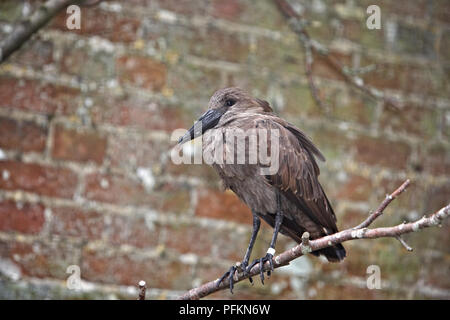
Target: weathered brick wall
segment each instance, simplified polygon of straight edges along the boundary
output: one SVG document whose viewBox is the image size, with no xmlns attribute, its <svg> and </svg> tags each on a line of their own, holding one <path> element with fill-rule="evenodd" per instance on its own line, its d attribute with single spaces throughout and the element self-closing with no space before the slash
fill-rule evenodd
<svg viewBox="0 0 450 320">
<path fill-rule="evenodd" d="M 401 101 L 402 111 L 394 111 L 350 88 L 322 59 L 315 59 L 314 69 L 322 98 L 332 107 L 325 113 L 314 104 L 305 75 L 301 46 L 274 4 L 268 0 L 193 1 L 181 0 L 132 0 L 109 2 L 83 10 L 81 31 L 67 31 L 63 13 L 0 67 L 0 298 L 98 298 L 102 297 L 135 298 L 138 280 L 146 280 L 151 298 L 170 298 L 200 283 L 214 279 L 243 256 L 251 231 L 251 215 L 232 193 L 220 191 L 217 175 L 205 165 L 176 166 L 170 162 L 170 133 L 177 128 L 188 128 L 205 108 L 210 95 L 218 88 L 233 85 L 244 87 L 257 96 L 269 100 L 279 114 L 306 131 L 326 156 L 327 162 L 321 164 L 321 180 L 336 210 L 339 228 L 354 226 L 407 176 L 414 182 L 407 192 L 394 202 L 376 225 L 389 225 L 417 218 L 443 206 L 450 200 L 450 23 L 450 3 L 445 0 L 348 1 L 340 0 L 290 1 L 310 19 L 310 35 L 329 46 L 333 53 L 351 69 L 376 64 L 376 69 L 362 76 L 366 83 Z M 342 264 L 329 264 L 313 257 L 304 257 L 277 271 L 265 285 L 238 284 L 234 296 L 223 290 L 211 298 L 450 298 L 449 231 L 448 222 L 442 228 L 427 230 L 405 237 L 415 252 L 407 253 L 396 240 L 388 239 L 347 242 L 348 257 Z M 0 38 L 10 31 L 12 22 L 36 7 L 41 1 L 0 1 Z M 365 25 L 367 5 L 379 4 L 382 14 L 382 30 L 368 30 Z M 84 282 L 82 292 L 66 289 L 67 266 L 79 265 Z M 382 290 L 366 289 L 367 266 L 378 265 L 381 271 Z M 255 247 L 254 258 L 264 254 L 272 232 L 265 227 Z M 293 245 L 292 241 L 282 236 L 277 246 L 278 252 Z"/>
</svg>

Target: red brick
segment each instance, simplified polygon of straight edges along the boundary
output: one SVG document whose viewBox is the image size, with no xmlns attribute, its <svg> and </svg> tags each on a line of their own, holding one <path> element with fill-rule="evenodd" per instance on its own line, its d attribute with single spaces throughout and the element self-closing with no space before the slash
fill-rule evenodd
<svg viewBox="0 0 450 320">
<path fill-rule="evenodd" d="M 362 27 L 362 23 L 360 20 L 344 19 L 346 20 L 342 20 L 342 36 L 347 39 L 352 41 L 359 42 L 361 39 L 365 30 Z"/>
<path fill-rule="evenodd" d="M 314 54 L 314 58 L 312 66 L 313 73 L 315 76 L 327 78 L 335 80 L 339 80 L 343 81 L 344 77 L 334 68 L 332 64 L 331 64 L 322 56 L 318 54 Z M 330 56 L 338 62 L 342 66 L 351 66 L 351 55 L 345 54 L 338 52 L 330 52 Z"/>
<path fill-rule="evenodd" d="M 64 57 L 58 61 L 59 66 L 61 73 L 72 75 L 81 80 L 82 81 L 91 81 L 104 83 L 106 79 L 110 79 L 116 76 L 114 68 L 115 59 L 113 53 L 103 51 L 99 53 L 90 51 L 86 47 L 73 49 L 73 43 L 67 43 L 61 50 L 61 57 Z"/>
<path fill-rule="evenodd" d="M 388 128 L 396 132 L 406 132 L 424 138 L 430 138 L 436 133 L 438 124 L 436 110 L 422 106 L 405 105 L 400 112 L 398 110 L 394 110 L 390 108 L 384 108 L 384 109 L 380 117 L 380 126 L 384 129 Z"/>
<path fill-rule="evenodd" d="M 341 184 L 337 190 L 332 189 L 330 193 L 332 196 L 333 192 L 335 195 L 331 198 L 337 198 L 349 200 L 360 201 L 366 202 L 370 197 L 371 191 L 372 193 L 373 188 L 372 184 L 370 180 L 360 176 L 352 175 L 345 183 Z"/>
<path fill-rule="evenodd" d="M 350 122 L 354 122 L 365 125 L 369 125 L 373 123 L 376 109 L 376 103 L 365 95 L 360 93 L 340 88 L 323 88 L 321 91 L 321 99 L 327 103 L 330 109 L 326 111 L 328 117 Z M 323 114 L 314 101 L 314 104 L 310 113 L 310 114 L 320 118 L 323 118 Z M 295 103 L 294 107 L 299 108 Z M 308 95 L 310 91 L 308 87 Z"/>
<path fill-rule="evenodd" d="M 368 86 L 372 86 L 383 90 L 387 89 L 400 90 L 408 93 L 412 93 L 420 91 L 423 95 L 442 95 L 442 90 L 445 85 L 444 76 L 439 68 L 432 65 L 420 66 L 422 65 L 403 63 L 387 63 L 383 61 L 369 59 L 363 58 L 361 64 L 362 65 L 370 65 L 375 64 L 376 68 L 371 72 L 366 73 L 361 76 L 364 81 Z"/>
<path fill-rule="evenodd" d="M 225 19 L 234 20 L 238 19 L 240 15 L 243 11 L 245 9 L 243 3 L 239 2 L 241 1 L 236 0 L 224 1 L 216 0 L 213 2 L 212 9 L 212 15 L 219 18 Z"/>
<path fill-rule="evenodd" d="M 186 184 L 170 183 L 166 183 L 155 186 L 154 190 L 151 194 L 155 196 L 151 199 L 153 208 L 159 211 L 176 213 L 180 214 L 185 213 L 190 209 L 191 203 L 191 196 L 190 191 L 191 187 Z"/>
<path fill-rule="evenodd" d="M 98 164 L 102 164 L 106 151 L 107 139 L 94 132 L 81 132 L 71 129 L 67 129 L 57 124 L 54 131 L 54 143 L 52 153 L 52 157 L 56 159 L 69 160 L 81 162 L 93 161 Z"/>
<path fill-rule="evenodd" d="M 199 0 L 195 1 L 187 0 L 129 0 L 128 2 L 134 5 L 137 5 L 149 8 L 160 9 L 166 10 L 174 12 L 178 14 L 187 15 L 203 15 L 208 13 L 209 5 L 209 0 Z"/>
<path fill-rule="evenodd" d="M 446 80 L 446 75 L 440 71 L 443 71 L 440 67 L 432 65 L 421 66 L 413 64 L 409 64 L 404 67 L 408 69 L 405 72 L 405 79 L 401 89 L 405 92 L 413 94 L 420 91 L 424 95 L 436 95 L 448 97 L 449 95 L 445 89 L 447 84 L 445 78 Z"/>
<path fill-rule="evenodd" d="M 353 227 L 360 224 L 367 216 L 368 212 L 357 210 L 350 209 L 346 209 L 345 212 L 337 217 L 338 223 L 338 228 L 339 230 L 347 228 Z"/>
<path fill-rule="evenodd" d="M 108 228 L 106 232 L 107 241 L 116 245 L 121 244 L 125 244 L 141 248 L 146 248 L 150 249 L 157 246 L 159 242 L 160 228 L 155 224 L 152 229 L 148 227 L 144 217 L 133 217 L 114 215 L 108 218 L 109 222 L 107 223 Z"/>
<path fill-rule="evenodd" d="M 422 169 L 426 172 L 436 175 L 450 176 L 450 150 L 442 145 L 434 145 L 427 148 L 422 148 L 420 155 L 420 164 Z"/>
<path fill-rule="evenodd" d="M 198 202 L 196 209 L 196 215 L 206 217 L 224 220 L 232 220 L 241 223 L 251 224 L 252 219 L 250 210 L 235 194 L 230 191 L 224 192 L 212 189 L 199 190 Z"/>
<path fill-rule="evenodd" d="M 248 38 L 239 34 L 228 33 L 218 29 L 213 26 L 208 26 L 207 30 L 187 29 L 185 34 L 189 35 L 187 46 L 189 51 L 192 55 L 202 56 L 211 59 L 228 61 L 233 62 L 246 62 L 250 53 L 250 48 L 248 44 Z"/>
<path fill-rule="evenodd" d="M 185 128 L 193 124 L 192 119 L 188 119 L 188 113 L 179 107 L 151 101 L 140 101 L 129 98 L 103 97 L 99 97 L 97 103 L 93 106 L 91 114 L 92 118 L 95 123 L 106 123 L 120 126 L 136 128 L 148 130 L 160 130 L 170 132 L 179 128 Z"/>
<path fill-rule="evenodd" d="M 80 261 L 81 251 L 78 244 L 62 241 L 35 241 L 31 243 L 10 242 L 6 244 L 7 251 L 4 257 L 8 257 L 12 262 L 20 267 L 22 275 L 31 277 L 44 278 L 54 278 L 62 280 L 66 280 L 69 276 L 66 272 L 68 266 L 73 265 L 81 265 Z M 83 279 L 83 269 L 81 275 Z"/>
<path fill-rule="evenodd" d="M 104 175 L 95 173 L 87 176 L 86 179 L 85 193 L 84 194 L 87 199 L 110 203 L 125 205 L 138 205 L 151 204 L 152 202 L 151 195 L 147 194 L 144 188 L 139 182 L 121 175 Z"/>
<path fill-rule="evenodd" d="M 167 173 L 177 176 L 191 176 L 200 179 L 206 183 L 210 184 L 211 186 L 216 185 L 219 181 L 219 176 L 212 167 L 205 164 L 184 164 L 176 165 L 171 161 L 169 161 L 165 169 Z"/>
<path fill-rule="evenodd" d="M 52 214 L 52 218 L 50 222 L 50 234 L 81 238 L 87 240 L 97 240 L 102 239 L 103 234 L 106 230 L 106 225 L 104 221 L 104 216 L 100 213 L 93 211 L 84 211 L 83 209 L 71 207 L 60 207 L 56 208 L 51 208 Z"/>
<path fill-rule="evenodd" d="M 310 130 L 308 133 L 314 143 L 319 149 L 323 153 L 327 160 L 337 159 L 341 159 L 343 155 L 347 155 L 348 154 L 353 143 L 349 137 L 343 132 L 328 128 L 324 127 L 319 127 L 315 129 Z"/>
<path fill-rule="evenodd" d="M 363 61 L 362 65 L 371 65 L 376 64 L 376 68 L 372 71 L 362 75 L 361 77 L 367 85 L 375 87 L 381 89 L 392 89 L 401 90 L 404 85 L 405 79 L 408 75 L 408 69 L 406 65 L 398 64 L 385 63 L 381 61 L 374 61 L 369 59 L 368 61 Z"/>
<path fill-rule="evenodd" d="M 424 202 L 424 198 L 427 192 L 427 187 L 423 184 L 412 179 L 411 183 L 406 192 L 402 193 L 398 198 L 390 204 L 387 210 L 388 211 L 392 210 L 392 212 L 406 210 L 404 209 L 417 210 L 414 208 L 419 208 L 423 207 Z M 374 209 L 379 205 L 386 195 L 391 193 L 399 187 L 406 179 L 383 179 L 381 182 L 374 190 L 375 198 L 378 200 L 372 204 L 372 208 Z M 392 224 L 398 224 L 400 218 L 395 215 L 391 215 L 393 219 Z M 390 215 L 387 215 L 382 222 L 387 223 L 386 219 L 389 219 Z"/>
<path fill-rule="evenodd" d="M 256 51 L 252 51 L 252 62 L 255 66 L 267 68 L 274 71 L 274 77 L 282 76 L 284 74 L 292 74 L 293 70 L 295 70 L 295 74 L 304 75 L 305 71 L 303 67 L 304 61 L 304 52 L 299 42 L 293 41 L 285 41 L 278 39 L 272 39 L 264 37 L 258 37 L 255 40 Z M 229 75 L 228 78 L 236 77 L 236 79 L 226 84 L 227 85 L 239 84 L 239 86 L 243 86 L 239 83 L 246 80 L 252 82 L 247 84 L 247 89 L 257 89 L 261 92 L 267 92 L 267 87 L 271 86 L 264 78 L 258 79 L 251 78 L 251 80 L 244 76 L 245 72 L 244 70 L 243 73 L 234 73 Z M 295 87 L 299 88 L 299 83 L 294 83 Z"/>
<path fill-rule="evenodd" d="M 168 86 L 177 93 L 182 92 L 183 94 L 183 101 L 200 101 L 201 98 L 204 101 L 205 105 L 199 105 L 197 111 L 196 109 L 197 115 L 191 114 L 190 125 L 195 117 L 200 115 L 201 110 L 206 109 L 206 102 L 217 89 L 224 86 L 223 74 L 220 70 L 210 69 L 202 69 L 197 66 L 193 66 L 188 64 L 177 64 L 172 66 L 168 75 Z M 189 111 L 182 101 L 178 107 L 182 106 L 186 113 Z M 243 77 L 236 76 L 240 81 Z M 201 86 L 197 85 L 201 83 Z"/>
<path fill-rule="evenodd" d="M 3 174 L 3 176 L 0 180 L 0 189 L 9 190 L 22 190 L 48 196 L 51 196 L 65 198 L 70 198 L 74 195 L 78 179 L 76 174 L 69 169 L 45 166 L 37 164 L 33 164 L 17 162 L 7 160 L 5 161 L 0 161 L 0 170 Z"/>
<path fill-rule="evenodd" d="M 428 214 L 433 213 L 445 206 L 448 205 L 449 201 L 450 189 L 450 184 L 448 180 L 447 182 L 439 185 L 431 186 L 427 190 L 423 200 L 425 205 L 424 206 L 424 212 Z"/>
<path fill-rule="evenodd" d="M 358 299 L 364 299 L 371 300 L 379 298 L 383 298 L 382 290 L 369 290 L 366 288 L 359 288 L 355 286 L 349 285 L 340 285 L 332 282 L 326 283 L 321 282 L 319 286 L 310 285 L 310 291 L 311 289 L 318 293 L 314 297 L 314 299 L 324 300 L 327 299 L 339 300 L 344 299 L 349 299 L 350 297 L 354 297 Z"/>
<path fill-rule="evenodd" d="M 47 129 L 30 121 L 23 121 L 5 118 L 6 117 L 0 117 L 0 148 L 13 149 L 26 152 L 31 151 L 40 152 L 44 151 L 46 143 Z"/>
<path fill-rule="evenodd" d="M 152 167 L 159 164 L 162 152 L 167 151 L 167 145 L 163 144 L 160 142 L 134 137 L 112 136 L 108 148 L 108 155 L 111 160 L 111 165 L 115 167 L 121 167 L 126 168 L 130 166 L 133 167 Z"/>
<path fill-rule="evenodd" d="M 81 268 L 83 271 L 82 277 L 89 281 L 104 283 L 127 285 L 131 285 L 135 286 L 140 280 L 146 281 L 151 287 L 177 289 L 188 289 L 191 281 L 189 267 L 178 262 L 169 261 L 161 257 L 147 257 L 140 255 L 136 252 L 128 254 L 110 254 L 102 252 L 85 249 L 83 252 L 82 264 Z"/>
<path fill-rule="evenodd" d="M 181 184 L 174 184 L 170 183 L 156 184 L 152 190 L 146 190 L 140 181 L 121 175 L 117 174 L 113 175 L 91 174 L 86 177 L 86 184 L 84 196 L 88 199 L 98 201 L 123 205 L 150 206 L 154 209 L 160 211 L 178 213 L 184 213 L 190 208 L 190 190 L 189 186 Z"/>
<path fill-rule="evenodd" d="M 34 40 L 27 41 L 24 46 L 13 55 L 11 57 L 11 61 L 17 62 L 23 65 L 31 66 L 36 68 L 40 68 L 44 65 L 50 64 L 54 62 L 53 57 L 53 50 L 54 46 L 52 42 L 46 40 L 32 39 Z"/>
<path fill-rule="evenodd" d="M 64 12 L 58 15 L 52 22 L 51 27 L 58 29 L 65 32 L 71 32 L 83 35 L 97 35 L 115 42 L 131 42 L 137 40 L 137 31 L 140 25 L 140 21 L 138 19 L 130 17 L 125 17 L 110 11 L 107 12 L 96 8 L 82 8 L 81 15 L 82 16 L 80 29 L 69 30 L 66 25 L 66 21 L 69 16 Z"/>
<path fill-rule="evenodd" d="M 45 208 L 40 204 L 29 204 L 31 203 L 20 204 L 13 201 L 2 201 L 0 204 L 0 230 L 10 232 L 15 232 L 35 234 L 39 233 L 42 229 L 45 222 L 44 210 Z"/>
<path fill-rule="evenodd" d="M 7 77 L 0 77 L 0 107 L 13 108 L 21 110 L 30 111 L 46 114 L 69 114 L 76 109 L 76 101 L 79 91 L 75 89 L 41 82 L 32 80 L 19 80 Z"/>
<path fill-rule="evenodd" d="M 146 226 L 145 219 L 141 217 L 129 216 L 125 216 L 101 213 L 96 211 L 84 210 L 80 208 L 68 207 L 52 208 L 52 218 L 49 231 L 53 234 L 80 238 L 84 240 L 104 240 L 108 243 L 115 245 L 125 244 L 145 248 L 149 248 L 157 245 L 159 233 L 159 229 L 151 230 Z"/>
<path fill-rule="evenodd" d="M 407 170 L 407 163 L 411 150 L 409 146 L 400 142 L 392 142 L 379 138 L 360 137 L 355 141 L 356 155 L 356 160 L 372 165 L 382 166 L 399 169 Z"/>
<path fill-rule="evenodd" d="M 432 17 L 433 21 L 435 19 L 443 23 L 447 24 L 450 20 L 450 5 L 448 1 L 444 0 L 439 0 L 431 2 L 432 8 Z"/>
<path fill-rule="evenodd" d="M 135 56 L 133 57 L 123 56 L 117 59 L 117 67 L 120 81 L 125 84 L 131 84 L 136 86 L 155 91 L 160 91 L 165 86 L 167 70 L 165 65 L 150 58 Z"/>
<path fill-rule="evenodd" d="M 208 229 L 195 226 L 179 225 L 167 227 L 165 229 L 166 240 L 165 243 L 168 247 L 176 249 L 178 252 L 183 254 L 188 253 L 194 253 L 200 256 L 210 256 L 214 239 Z"/>
<path fill-rule="evenodd" d="M 83 68 L 86 64 L 86 63 L 90 58 L 87 50 L 73 50 L 73 48 L 68 46 L 67 48 L 64 48 L 63 55 L 64 58 L 59 61 L 59 66 L 62 73 L 74 75 L 78 75 L 82 72 Z"/>
<path fill-rule="evenodd" d="M 233 261 L 239 261 L 243 258 L 248 242 L 249 234 L 237 234 L 230 230 L 218 230 L 213 228 L 196 226 L 182 225 L 173 225 L 164 228 L 165 242 L 166 246 L 174 249 L 178 252 L 183 254 L 190 253 L 206 257 L 213 256 L 218 259 L 225 259 Z"/>
<path fill-rule="evenodd" d="M 425 14 L 426 15 L 429 11 L 429 2 L 426 0 L 420 0 L 414 1 L 414 5 L 408 0 L 399 0 L 395 1 L 385 0 L 379 0 L 375 3 L 381 8 L 382 15 L 392 13 L 396 14 L 401 13 L 406 19 L 408 15 L 415 18 L 426 18 Z M 370 5 L 375 4 L 372 0 L 361 0 L 357 2 L 361 7 L 365 9 Z"/>
</svg>

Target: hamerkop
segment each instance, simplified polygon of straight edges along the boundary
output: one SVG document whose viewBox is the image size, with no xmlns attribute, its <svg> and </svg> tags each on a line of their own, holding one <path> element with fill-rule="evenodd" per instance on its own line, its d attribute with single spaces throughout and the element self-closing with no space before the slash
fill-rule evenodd
<svg viewBox="0 0 450 320">
<path fill-rule="evenodd" d="M 254 163 L 230 163 L 226 161 L 216 161 L 211 164 L 222 178 L 225 187 L 230 189 L 245 203 L 251 208 L 253 219 L 253 230 L 247 250 L 239 269 L 247 272 L 257 263 L 265 264 L 268 260 L 273 272 L 273 259 L 278 231 L 299 243 L 304 232 L 309 232 L 311 239 L 317 238 L 337 232 L 336 218 L 331 205 L 318 179 L 320 171 L 315 158 L 325 161 L 321 153 L 304 133 L 291 124 L 274 114 L 268 102 L 252 97 L 241 89 L 233 87 L 219 90 L 210 98 L 208 110 L 199 119 L 197 124 L 201 124 L 201 129 L 196 124 L 178 141 L 181 144 L 203 134 L 203 153 L 229 152 L 231 148 L 221 146 L 217 143 L 227 144 L 226 139 L 215 139 L 219 135 L 226 136 L 227 132 L 239 130 L 245 132 L 263 130 L 277 135 L 278 149 L 278 171 L 264 174 L 262 169 L 268 166 L 258 161 Z M 275 229 L 266 256 L 248 263 L 260 226 L 260 217 Z M 317 256 L 322 255 L 332 262 L 338 262 L 344 259 L 346 252 L 341 243 L 312 253 Z M 228 277 L 231 292 L 233 288 L 233 277 L 238 268 L 233 266 L 219 279 L 218 284 Z M 250 142 L 244 150 L 246 156 L 255 151 L 249 150 Z M 261 269 L 261 281 L 264 281 L 263 267 Z M 266 143 L 263 148 L 268 148 L 271 143 Z M 238 148 L 234 148 L 232 152 L 239 153 Z"/>
</svg>

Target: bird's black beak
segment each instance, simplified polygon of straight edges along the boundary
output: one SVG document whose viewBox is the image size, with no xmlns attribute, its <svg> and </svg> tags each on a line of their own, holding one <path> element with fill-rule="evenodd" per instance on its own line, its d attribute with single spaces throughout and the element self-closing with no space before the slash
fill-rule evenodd
<svg viewBox="0 0 450 320">
<path fill-rule="evenodd" d="M 201 135 L 208 130 L 216 126 L 220 119 L 223 114 L 225 113 L 226 109 L 219 108 L 217 109 L 210 109 L 203 114 L 192 127 L 188 131 L 184 136 L 180 137 L 178 144 L 182 144 L 195 138 Z"/>
</svg>

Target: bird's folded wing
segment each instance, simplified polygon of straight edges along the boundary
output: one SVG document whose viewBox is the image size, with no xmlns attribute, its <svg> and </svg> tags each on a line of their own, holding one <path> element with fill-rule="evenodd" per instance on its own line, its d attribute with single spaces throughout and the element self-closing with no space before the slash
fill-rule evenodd
<svg viewBox="0 0 450 320">
<path fill-rule="evenodd" d="M 318 180 L 318 176 L 320 171 L 315 159 L 315 156 L 324 161 L 323 155 L 320 152 L 314 145 L 311 140 L 298 129 L 278 117 L 274 116 L 273 118 L 265 119 L 258 124 L 258 128 L 266 128 L 269 130 L 277 129 L 279 136 L 279 169 L 275 174 L 266 176 L 269 183 L 277 187 L 285 197 L 291 201 L 314 222 L 334 232 L 336 230 L 336 218 L 332 208 Z"/>
</svg>

